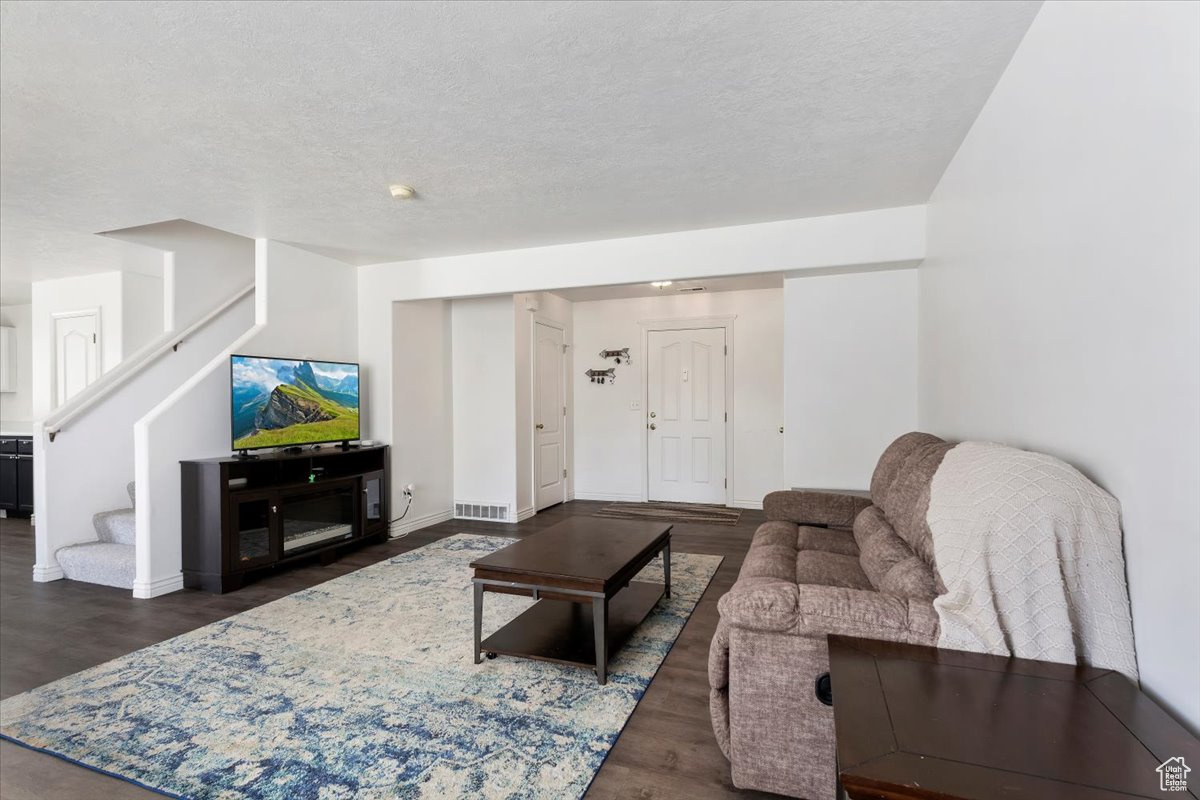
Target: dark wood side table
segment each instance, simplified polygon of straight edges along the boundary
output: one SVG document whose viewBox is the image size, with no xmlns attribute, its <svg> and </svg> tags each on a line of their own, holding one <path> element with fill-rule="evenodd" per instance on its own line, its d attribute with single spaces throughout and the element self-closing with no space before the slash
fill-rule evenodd
<svg viewBox="0 0 1200 800">
<path fill-rule="evenodd" d="M 663 596 L 670 597 L 670 523 L 622 521 L 579 516 L 547 528 L 472 563 L 474 591 L 474 660 L 480 664 L 480 653 L 512 655 L 548 661 L 594 667 L 599 684 L 606 684 L 609 655 L 627 639 Z M 531 596 L 539 602 L 481 642 L 482 607 L 485 591 Z M 662 555 L 665 581 L 661 584 L 632 580 L 648 563 Z"/>
<path fill-rule="evenodd" d="M 1189 791 L 1162 792 L 1158 766 L 1181 757 L 1200 779 L 1200 742 L 1125 677 L 1112 671 L 831 635 L 829 644 L 839 775 L 844 791 L 853 800 L 984 800 L 1022 798 L 1042 800 L 1115 800 L 1126 798 L 1196 798 L 1200 780 L 1189 781 Z"/>
</svg>

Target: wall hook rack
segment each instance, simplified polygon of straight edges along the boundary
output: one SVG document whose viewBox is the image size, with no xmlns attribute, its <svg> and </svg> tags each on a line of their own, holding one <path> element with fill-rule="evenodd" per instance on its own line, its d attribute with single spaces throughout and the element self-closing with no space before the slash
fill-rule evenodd
<svg viewBox="0 0 1200 800">
<path fill-rule="evenodd" d="M 619 365 L 623 363 L 627 364 L 631 363 L 629 347 L 618 349 L 608 349 L 600 351 L 600 357 L 604 359 L 614 359 L 615 363 Z"/>
<path fill-rule="evenodd" d="M 584 372 L 588 376 L 592 383 L 600 384 L 611 383 L 615 383 L 615 367 L 603 370 L 589 369 Z"/>
</svg>

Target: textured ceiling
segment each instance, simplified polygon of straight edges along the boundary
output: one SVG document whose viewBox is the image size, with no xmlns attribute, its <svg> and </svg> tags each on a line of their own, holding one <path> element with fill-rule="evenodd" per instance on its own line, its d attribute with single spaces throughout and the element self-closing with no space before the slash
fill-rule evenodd
<svg viewBox="0 0 1200 800">
<path fill-rule="evenodd" d="M 90 234 L 179 217 L 247 236 L 266 236 L 337 255 L 355 263 L 492 250 L 924 203 L 1038 9 L 1038 2 L 1000 2 L 360 3 L 132 3 L 14 2 L 0 6 L 0 265 L 6 281 L 120 267 L 123 245 Z M 399 204 L 386 194 L 393 181 L 417 186 L 419 199 Z"/>
</svg>

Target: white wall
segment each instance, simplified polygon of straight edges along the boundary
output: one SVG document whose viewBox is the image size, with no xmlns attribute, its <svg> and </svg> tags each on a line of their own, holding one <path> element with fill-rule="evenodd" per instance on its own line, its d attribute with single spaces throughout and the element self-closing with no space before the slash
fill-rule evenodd
<svg viewBox="0 0 1200 800">
<path fill-rule="evenodd" d="M 164 327 L 169 330 L 183 329 L 202 317 L 221 302 L 254 280 L 254 240 L 184 220 L 174 220 L 106 233 L 108 237 L 164 252 L 155 255 L 164 261 L 162 269 L 166 302 L 164 310 Z"/>
<path fill-rule="evenodd" d="M 451 303 L 442 299 L 395 303 L 392 336 L 396 361 L 392 370 L 392 416 L 396 423 L 396 436 L 401 443 L 391 449 L 391 497 L 393 517 L 399 516 L 404 507 L 403 487 L 410 483 L 415 485 L 412 505 L 404 520 L 393 527 L 396 532 L 415 530 L 450 518 L 454 495 L 453 399 L 451 357 Z"/>
<path fill-rule="evenodd" d="M 573 333 L 572 318 L 572 303 L 557 295 L 545 292 L 514 295 L 514 342 L 516 407 L 515 412 L 517 507 L 518 520 L 535 514 L 534 441 L 534 417 L 533 326 L 537 320 L 560 324 L 564 331 L 564 342 L 568 347 L 566 363 L 570 363 L 570 348 Z M 573 419 L 573 383 L 567 379 L 564 402 L 568 410 L 564 447 L 565 463 L 570 471 L 573 449 L 572 423 Z M 567 498 L 571 497 L 570 488 L 574 479 L 569 474 Z M 536 307 L 536 311 L 529 310 L 530 303 Z"/>
<path fill-rule="evenodd" d="M 0 325 L 12 327 L 15 344 L 16 391 L 0 393 L 0 427 L 7 431 L 15 424 L 14 432 L 25 432 L 25 428 L 33 422 L 32 384 L 32 304 L 0 306 Z M 2 357 L 7 358 L 7 352 Z"/>
<path fill-rule="evenodd" d="M 125 272 L 122 276 L 122 341 L 123 357 L 128 358 L 160 337 L 164 331 L 164 283 L 162 278 L 139 273 Z"/>
<path fill-rule="evenodd" d="M 100 309 L 100 369 L 102 373 L 112 368 L 121 361 L 123 352 L 122 303 L 122 272 L 115 271 L 75 277 L 32 282 L 32 411 L 34 419 L 42 419 L 52 411 L 54 406 L 54 366 L 53 315 L 58 313 L 96 309 Z"/>
<path fill-rule="evenodd" d="M 786 487 L 866 490 L 879 455 L 893 439 L 917 426 L 917 269 L 797 277 L 784 280 L 785 346 L 785 483 Z"/>
<path fill-rule="evenodd" d="M 255 326 L 232 340 L 186 382 L 167 396 L 134 425 L 136 469 L 139 501 L 137 509 L 137 575 L 134 596 L 151 597 L 181 587 L 180 460 L 228 455 L 231 451 L 228 360 L 232 352 L 278 356 L 294 355 L 316 360 L 355 361 L 357 351 L 356 270 L 349 265 L 277 242 L 258 239 L 255 249 Z"/>
<path fill-rule="evenodd" d="M 507 505 L 515 511 L 517 507 L 516 482 L 516 391 L 513 299 L 508 295 L 454 300 L 451 305 L 452 344 L 454 500 L 464 502 Z"/>
<path fill-rule="evenodd" d="M 929 255 L 920 272 L 920 426 L 949 437 L 993 439 L 1052 453 L 1077 465 L 1121 501 L 1137 651 L 1143 687 L 1193 727 L 1200 726 L 1200 362 L 1200 7 L 1193 3 L 1046 3 L 935 191 L 929 207 Z"/>
<path fill-rule="evenodd" d="M 917 206 L 805 219 L 462 256 L 373 265 L 358 269 L 359 358 L 377 379 L 363 391 L 364 435 L 391 441 L 396 447 L 406 445 L 402 433 L 393 430 L 390 372 L 395 359 L 392 336 L 393 304 L 398 301 L 543 291 L 569 287 L 645 282 L 667 278 L 687 278 L 888 263 L 913 263 L 924 256 L 925 215 L 923 206 Z"/>
<path fill-rule="evenodd" d="M 735 315 L 732 354 L 734 361 L 734 387 L 732 411 L 734 468 L 729 477 L 735 505 L 759 508 L 764 494 L 782 487 L 782 437 L 777 430 L 783 421 L 783 293 L 780 289 L 758 290 L 582 302 L 574 303 L 574 340 L 571 379 L 574 389 L 574 489 L 577 499 L 642 500 L 644 495 L 642 442 L 645 435 L 645 415 L 643 373 L 645 365 L 641 321 Z M 633 364 L 616 366 L 616 383 L 594 386 L 583 373 L 589 368 L 608 368 L 613 362 L 602 362 L 597 355 L 602 350 L 629 347 Z"/>
</svg>

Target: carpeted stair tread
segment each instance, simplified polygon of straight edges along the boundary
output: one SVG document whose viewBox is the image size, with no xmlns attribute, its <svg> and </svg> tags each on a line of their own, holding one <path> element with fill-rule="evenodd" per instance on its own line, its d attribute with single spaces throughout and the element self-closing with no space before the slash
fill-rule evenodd
<svg viewBox="0 0 1200 800">
<path fill-rule="evenodd" d="M 66 578 L 76 580 L 132 590 L 135 574 L 135 546 L 106 542 L 90 542 L 61 548 L 55 554 Z"/>
<path fill-rule="evenodd" d="M 133 546 L 136 542 L 135 511 L 131 508 L 106 511 L 95 514 L 93 518 L 93 525 L 101 542 Z"/>
</svg>

